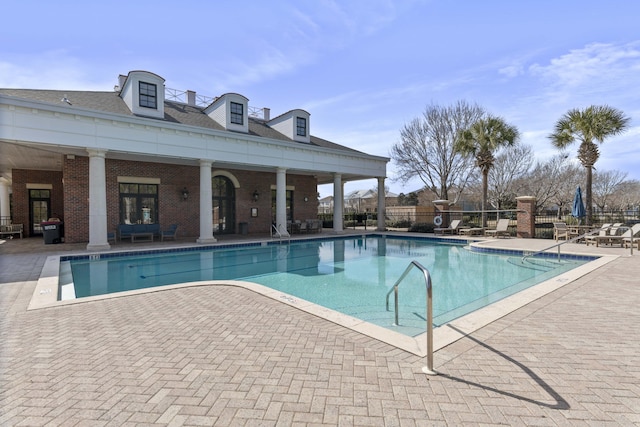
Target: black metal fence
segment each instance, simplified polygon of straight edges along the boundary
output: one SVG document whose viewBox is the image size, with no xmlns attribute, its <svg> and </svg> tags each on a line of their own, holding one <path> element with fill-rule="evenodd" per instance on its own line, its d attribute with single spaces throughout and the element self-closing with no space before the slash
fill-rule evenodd
<svg viewBox="0 0 640 427">
<path fill-rule="evenodd" d="M 437 227 L 435 218 L 439 213 L 412 213 L 386 215 L 385 220 L 385 227 L 390 230 L 397 230 L 414 232 L 431 233 Z M 570 225 L 576 225 L 581 222 L 569 214 L 559 216 L 556 212 L 543 212 L 536 215 L 535 238 L 553 239 L 553 222 L 564 222 Z M 640 216 L 637 211 L 609 211 L 594 213 L 593 224 L 600 225 L 607 223 L 620 223 L 630 226 L 640 221 Z M 348 229 L 377 229 L 377 213 L 348 213 L 343 216 L 343 228 Z M 482 227 L 482 211 L 450 211 L 449 220 L 461 220 L 461 226 Z M 509 229 L 512 235 L 516 235 L 517 215 L 517 210 L 505 210 L 501 211 L 486 211 L 488 228 L 494 227 L 498 219 L 506 218 L 511 219 Z M 323 228 L 333 228 L 333 214 L 321 214 L 317 217 L 323 221 Z"/>
</svg>

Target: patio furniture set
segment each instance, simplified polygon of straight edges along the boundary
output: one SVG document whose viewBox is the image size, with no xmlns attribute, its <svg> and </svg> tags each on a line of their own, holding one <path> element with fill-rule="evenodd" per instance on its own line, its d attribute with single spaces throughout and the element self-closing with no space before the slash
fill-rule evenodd
<svg viewBox="0 0 640 427">
<path fill-rule="evenodd" d="M 569 226 L 561 221 L 554 224 L 554 238 L 556 241 L 560 239 L 568 240 L 582 236 L 578 241 L 582 241 L 587 245 L 595 244 L 597 248 L 602 244 L 613 246 L 618 245 L 625 248 L 632 246 L 636 246 L 640 251 L 640 222 L 630 227 L 620 223 L 609 223 L 603 224 L 600 228 L 589 226 Z"/>
</svg>

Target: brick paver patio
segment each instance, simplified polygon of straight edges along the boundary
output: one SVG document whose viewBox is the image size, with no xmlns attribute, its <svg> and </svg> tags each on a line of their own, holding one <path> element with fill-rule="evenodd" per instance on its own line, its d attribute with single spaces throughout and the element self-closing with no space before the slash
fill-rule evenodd
<svg viewBox="0 0 640 427">
<path fill-rule="evenodd" d="M 8 242 L 0 248 L 0 425 L 95 426 L 158 425 L 252 426 L 339 425 L 346 426 L 563 425 L 640 425 L 640 315 L 639 256 L 622 255 L 615 261 L 539 299 L 435 353 L 437 376 L 428 377 L 421 372 L 426 360 L 242 288 L 223 286 L 179 289 L 27 312 L 26 308 L 47 253 L 11 251 Z"/>
</svg>

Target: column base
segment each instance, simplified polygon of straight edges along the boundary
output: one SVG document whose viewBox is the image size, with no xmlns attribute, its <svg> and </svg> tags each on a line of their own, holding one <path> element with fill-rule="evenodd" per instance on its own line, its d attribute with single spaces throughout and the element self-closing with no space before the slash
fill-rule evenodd
<svg viewBox="0 0 640 427">
<path fill-rule="evenodd" d="M 93 244 L 89 243 L 86 248 L 86 250 L 91 251 L 96 251 L 109 250 L 111 249 L 111 245 L 107 243 L 108 244 Z"/>
<path fill-rule="evenodd" d="M 198 238 L 196 241 L 196 243 L 203 244 L 208 244 L 217 242 L 217 238 L 216 240 L 215 237 L 212 237 L 208 238 Z"/>
</svg>

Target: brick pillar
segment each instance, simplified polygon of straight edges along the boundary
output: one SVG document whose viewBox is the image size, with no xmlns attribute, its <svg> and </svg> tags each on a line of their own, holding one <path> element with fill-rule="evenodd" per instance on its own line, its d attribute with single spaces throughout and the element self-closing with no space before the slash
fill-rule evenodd
<svg viewBox="0 0 640 427">
<path fill-rule="evenodd" d="M 522 196 L 516 197 L 517 203 L 517 238 L 535 238 L 535 204 L 536 198 L 531 196 Z"/>
<path fill-rule="evenodd" d="M 449 227 L 450 223 L 450 215 L 449 211 L 450 209 L 450 205 L 448 200 L 437 200 L 433 201 L 435 206 L 436 210 L 436 216 L 439 215 L 442 217 L 442 224 L 438 227 L 444 228 Z"/>
</svg>

